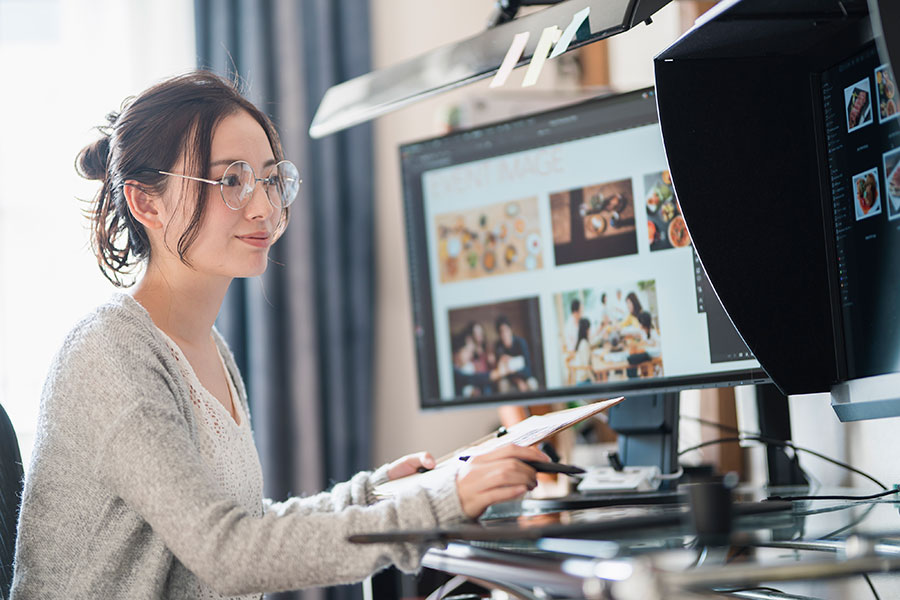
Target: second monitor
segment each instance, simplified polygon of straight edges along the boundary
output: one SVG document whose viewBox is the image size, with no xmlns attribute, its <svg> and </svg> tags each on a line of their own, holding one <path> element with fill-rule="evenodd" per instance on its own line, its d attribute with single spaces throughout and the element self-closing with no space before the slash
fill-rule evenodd
<svg viewBox="0 0 900 600">
<path fill-rule="evenodd" d="M 426 408 L 485 402 L 538 401 L 631 393 L 643 394 L 699 387 L 761 382 L 768 380 L 722 309 L 696 256 L 668 174 L 652 88 L 598 100 L 403 146 L 401 151 L 421 406 Z"/>
</svg>

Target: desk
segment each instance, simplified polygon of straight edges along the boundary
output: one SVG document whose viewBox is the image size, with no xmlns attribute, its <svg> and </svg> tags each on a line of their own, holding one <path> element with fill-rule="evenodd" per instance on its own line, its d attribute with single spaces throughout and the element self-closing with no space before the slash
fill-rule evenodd
<svg viewBox="0 0 900 600">
<path fill-rule="evenodd" d="M 726 545 L 701 547 L 687 525 L 660 527 L 614 535 L 576 538 L 556 537 L 522 541 L 454 542 L 426 554 L 422 565 L 468 578 L 505 591 L 512 597 L 529 600 L 553 598 L 588 598 L 622 600 L 640 600 L 698 598 L 698 589 L 708 596 L 756 598 L 813 598 L 875 598 L 861 573 L 900 572 L 900 502 L 885 500 L 857 502 L 818 500 L 793 502 L 792 510 L 737 518 L 730 539 Z M 524 527 L 538 527 L 549 519 L 572 523 L 653 514 L 664 515 L 677 507 L 619 507 L 527 516 L 516 519 Z M 762 584 L 795 591 L 788 595 L 752 588 Z M 826 493 L 861 494 L 860 490 L 830 490 Z M 507 523 L 512 521 L 500 519 L 486 523 Z M 888 584 L 896 590 L 899 579 Z"/>
</svg>

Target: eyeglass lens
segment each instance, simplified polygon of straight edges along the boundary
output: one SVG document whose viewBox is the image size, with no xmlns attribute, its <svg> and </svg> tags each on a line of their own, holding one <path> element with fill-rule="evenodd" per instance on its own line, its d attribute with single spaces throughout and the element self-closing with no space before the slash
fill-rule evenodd
<svg viewBox="0 0 900 600">
<path fill-rule="evenodd" d="M 289 206 L 296 197 L 299 189 L 300 181 L 299 173 L 295 165 L 288 161 L 281 161 L 269 169 L 266 177 L 262 180 L 268 199 L 273 206 L 280 209 Z M 236 161 L 227 168 L 221 179 L 221 189 L 223 200 L 230 208 L 237 210 L 244 207 L 249 201 L 255 189 L 257 181 L 252 167 L 244 161 Z"/>
</svg>

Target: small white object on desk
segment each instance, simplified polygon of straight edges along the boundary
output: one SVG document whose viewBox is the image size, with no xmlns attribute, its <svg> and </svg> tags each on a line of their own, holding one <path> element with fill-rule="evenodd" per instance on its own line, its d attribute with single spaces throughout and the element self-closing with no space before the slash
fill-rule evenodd
<svg viewBox="0 0 900 600">
<path fill-rule="evenodd" d="M 640 466 L 636 467 L 626 467 L 620 472 L 611 467 L 598 467 L 589 469 L 577 487 L 579 492 L 605 492 L 609 493 L 651 491 L 657 490 L 661 481 L 659 477 L 660 473 L 659 468 L 654 466 Z"/>
</svg>

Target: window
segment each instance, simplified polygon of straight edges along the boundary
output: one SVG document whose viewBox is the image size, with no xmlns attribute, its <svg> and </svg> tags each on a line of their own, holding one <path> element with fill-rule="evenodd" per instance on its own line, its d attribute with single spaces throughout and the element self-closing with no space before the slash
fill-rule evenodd
<svg viewBox="0 0 900 600">
<path fill-rule="evenodd" d="M 101 274 L 88 244 L 88 223 L 81 212 L 86 205 L 77 199 L 92 199 L 99 185 L 78 178 L 73 165 L 78 150 L 99 136 L 93 128 L 103 123 L 106 113 L 118 109 L 123 100 L 159 80 L 196 67 L 192 3 L 181 0 L 0 0 L 0 79 L 4 91 L 0 96 L 0 230 L 0 400 L 16 428 L 26 470 L 33 445 L 41 391 L 50 361 L 68 331 L 85 314 L 108 298 L 114 289 Z"/>
</svg>

